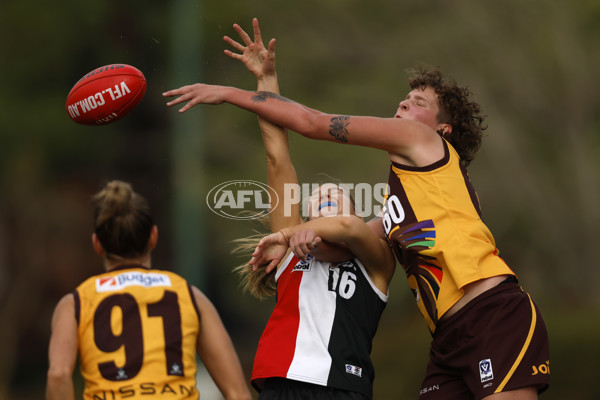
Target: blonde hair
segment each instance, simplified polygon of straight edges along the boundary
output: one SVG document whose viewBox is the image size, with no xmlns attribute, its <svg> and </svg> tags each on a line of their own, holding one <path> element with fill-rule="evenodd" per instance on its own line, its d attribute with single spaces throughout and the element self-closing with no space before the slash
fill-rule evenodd
<svg viewBox="0 0 600 400">
<path fill-rule="evenodd" d="M 275 269 L 269 273 L 266 273 L 266 264 L 259 266 L 255 272 L 252 267 L 247 261 L 237 266 L 232 270 L 240 276 L 240 285 L 244 293 L 248 292 L 253 296 L 261 300 L 276 295 Z M 249 258 L 261 239 L 266 235 L 263 233 L 258 233 L 247 237 L 238 239 L 232 241 L 237 245 L 231 252 L 242 254 Z"/>
<path fill-rule="evenodd" d="M 152 228 L 154 224 L 150 212 L 150 208 L 146 199 L 134 191 L 129 183 L 116 180 L 107 183 L 102 190 L 91 197 L 94 205 L 94 230 L 109 259 L 119 259 L 134 258 L 144 255 L 148 250 L 148 243 Z"/>
<path fill-rule="evenodd" d="M 266 274 L 266 265 L 260 265 L 255 272 L 253 268 L 247 261 L 237 266 L 232 270 L 240 277 L 240 285 L 244 293 L 248 292 L 253 296 L 261 300 L 276 295 L 276 284 L 275 277 L 276 269 Z M 270 220 L 268 214 L 256 220 L 261 227 L 261 230 L 254 230 L 255 233 L 246 237 L 233 240 L 235 246 L 231 252 L 249 259 L 262 238 L 270 233 Z"/>
</svg>

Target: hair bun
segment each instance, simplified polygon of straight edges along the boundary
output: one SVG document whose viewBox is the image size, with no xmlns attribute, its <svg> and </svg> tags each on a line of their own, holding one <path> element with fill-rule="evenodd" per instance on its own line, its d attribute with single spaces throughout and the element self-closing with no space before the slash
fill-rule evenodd
<svg viewBox="0 0 600 400">
<path fill-rule="evenodd" d="M 115 180 L 108 183 L 105 188 L 106 192 L 104 198 L 105 205 L 108 209 L 112 210 L 115 216 L 129 212 L 131 212 L 132 207 L 131 203 L 133 195 L 133 190 L 130 184 L 125 182 Z"/>
<path fill-rule="evenodd" d="M 153 224 L 148 203 L 145 198 L 135 192 L 130 184 L 122 181 L 115 180 L 107 183 L 102 190 L 93 196 L 93 200 L 95 208 L 94 215 L 94 231 L 108 256 L 118 256 L 123 258 L 139 256 L 147 251 L 148 241 Z"/>
</svg>

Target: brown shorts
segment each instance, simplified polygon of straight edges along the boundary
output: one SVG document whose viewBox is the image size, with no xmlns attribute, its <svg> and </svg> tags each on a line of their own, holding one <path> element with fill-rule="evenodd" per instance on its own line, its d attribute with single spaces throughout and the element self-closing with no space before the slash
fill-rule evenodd
<svg viewBox="0 0 600 400">
<path fill-rule="evenodd" d="M 472 300 L 455 314 L 438 324 L 431 346 L 429 363 L 419 396 L 420 400 L 435 400 L 472 399 L 477 400 L 492 394 L 530 386 L 538 387 L 538 394 L 548 388 L 550 375 L 549 358 L 549 343 L 547 331 L 539 309 L 518 283 L 507 281 L 485 292 Z"/>
</svg>

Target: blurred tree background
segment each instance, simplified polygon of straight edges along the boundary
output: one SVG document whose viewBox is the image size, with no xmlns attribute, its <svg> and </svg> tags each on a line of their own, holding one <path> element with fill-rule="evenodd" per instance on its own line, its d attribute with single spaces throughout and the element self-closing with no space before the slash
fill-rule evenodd
<svg viewBox="0 0 600 400">
<path fill-rule="evenodd" d="M 43 398 L 51 313 L 58 299 L 90 275 L 103 271 L 90 245 L 92 226 L 90 196 L 110 179 L 125 179 L 150 200 L 162 235 L 152 265 L 185 274 L 213 300 L 229 329 L 249 377 L 257 342 L 274 302 L 261 302 L 241 293 L 231 267 L 243 260 L 230 254 L 233 239 L 250 234 L 257 227 L 250 222 L 231 221 L 210 213 L 203 198 L 214 185 L 234 179 L 266 180 L 264 154 L 254 115 L 228 105 L 198 107 L 184 116 L 165 106 L 162 91 L 198 81 L 255 88 L 254 78 L 238 63 L 223 54 L 225 34 L 235 38 L 234 21 L 250 30 L 252 17 L 259 17 L 265 41 L 276 36 L 278 67 L 282 93 L 314 108 L 333 113 L 392 116 L 408 89 L 405 70 L 419 63 L 442 67 L 442 71 L 470 87 L 487 114 L 489 127 L 482 149 L 470 169 L 488 223 L 503 254 L 542 309 L 550 332 L 553 381 L 544 399 L 597 399 L 598 362 L 600 355 L 600 270 L 593 245 L 600 220 L 600 2 L 595 0 L 555 1 L 397 0 L 214 1 L 184 0 L 176 3 L 188 18 L 181 20 L 172 2 L 142 1 L 57 2 L 6 0 L 0 1 L 0 135 L 0 399 L 36 399 Z M 390 301 L 374 343 L 373 356 L 376 367 L 375 399 L 416 398 L 425 366 L 430 338 L 399 269 L 390 291 Z M 133 64 L 145 73 L 149 87 L 143 102 L 125 119 L 104 127 L 82 127 L 70 121 L 65 110 L 66 94 L 79 78 L 96 67 L 113 63 Z M 349 183 L 379 183 L 387 180 L 388 161 L 384 152 L 311 141 L 291 133 L 292 154 L 301 182 L 313 182 L 320 172 Z M 182 234 L 177 197 L 182 185 L 201 195 L 188 220 L 193 238 Z M 181 243 L 202 247 L 196 271 L 180 271 Z M 187 156 L 182 158 L 174 140 L 181 129 L 191 129 Z"/>
</svg>

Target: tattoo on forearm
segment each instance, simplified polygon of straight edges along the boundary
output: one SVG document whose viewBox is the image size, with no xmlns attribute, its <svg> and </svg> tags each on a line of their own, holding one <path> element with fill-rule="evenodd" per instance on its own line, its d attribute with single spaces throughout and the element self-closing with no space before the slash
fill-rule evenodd
<svg viewBox="0 0 600 400">
<path fill-rule="evenodd" d="M 269 98 L 275 99 L 286 102 L 291 102 L 290 100 L 284 97 L 279 95 L 272 92 L 264 91 L 257 91 L 251 98 L 252 101 L 258 103 L 264 103 Z"/>
<path fill-rule="evenodd" d="M 350 116 L 338 116 L 332 118 L 331 121 L 330 128 L 329 132 L 337 141 L 346 143 L 348 140 L 349 133 L 346 128 L 350 123 Z"/>
</svg>

